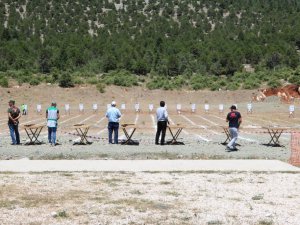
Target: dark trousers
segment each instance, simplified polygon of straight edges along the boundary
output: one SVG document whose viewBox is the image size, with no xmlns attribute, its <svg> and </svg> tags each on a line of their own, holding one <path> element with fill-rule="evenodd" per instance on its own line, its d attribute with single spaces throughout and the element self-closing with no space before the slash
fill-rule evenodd
<svg viewBox="0 0 300 225">
<path fill-rule="evenodd" d="M 118 144 L 118 137 L 119 123 L 115 122 L 109 122 L 108 125 L 109 139 L 109 143 L 113 144 L 112 143 L 112 135 L 114 132 L 114 144 Z"/>
<path fill-rule="evenodd" d="M 18 129 L 18 124 L 14 125 L 16 124 L 8 124 L 10 132 L 10 137 L 11 135 L 12 143 L 15 144 L 13 145 L 20 144 L 20 137 Z"/>
<path fill-rule="evenodd" d="M 155 141 L 155 144 L 159 144 L 159 138 L 161 134 L 161 139 L 160 143 L 163 144 L 165 143 L 165 138 L 167 126 L 167 121 L 158 121 L 157 125 L 157 129 Z"/>
</svg>

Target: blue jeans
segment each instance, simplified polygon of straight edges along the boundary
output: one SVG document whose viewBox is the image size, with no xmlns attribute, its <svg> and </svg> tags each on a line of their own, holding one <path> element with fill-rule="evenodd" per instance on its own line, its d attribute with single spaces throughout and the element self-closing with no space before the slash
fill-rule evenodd
<svg viewBox="0 0 300 225">
<path fill-rule="evenodd" d="M 49 143 L 54 144 L 56 144 L 56 135 L 57 127 L 48 127 L 48 139 Z"/>
<path fill-rule="evenodd" d="M 108 125 L 109 139 L 109 143 L 112 144 L 112 135 L 114 132 L 114 144 L 118 144 L 118 137 L 119 123 L 115 122 L 109 122 Z"/>
<path fill-rule="evenodd" d="M 228 144 L 227 146 L 231 149 L 235 148 L 236 147 L 236 143 L 238 136 L 238 129 L 233 127 L 230 127 L 229 130 L 231 138 L 231 140 Z"/>
<path fill-rule="evenodd" d="M 13 144 L 20 144 L 20 137 L 18 129 L 18 123 L 17 125 L 13 124 L 8 124 L 10 132 L 10 134 L 12 141 Z"/>
</svg>

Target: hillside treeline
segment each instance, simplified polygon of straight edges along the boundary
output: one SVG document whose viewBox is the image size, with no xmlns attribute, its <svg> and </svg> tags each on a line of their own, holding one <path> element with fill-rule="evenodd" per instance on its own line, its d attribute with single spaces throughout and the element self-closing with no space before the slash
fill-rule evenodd
<svg viewBox="0 0 300 225">
<path fill-rule="evenodd" d="M 1 76 L 9 76 L 16 79 L 31 80 L 30 75 L 36 74 L 34 78 L 37 83 L 40 77 L 55 80 L 62 76 L 68 76 L 73 77 L 73 73 L 80 73 L 84 76 L 107 73 L 111 71 L 121 71 L 121 74 L 151 75 L 151 77 L 168 81 L 170 76 L 179 83 L 193 78 L 197 80 L 207 76 L 230 78 L 243 70 L 243 64 L 249 64 L 257 71 L 266 71 L 266 76 L 273 71 L 284 70 L 295 71 L 300 63 L 299 57 L 300 41 L 300 0 L 219 0 L 215 1 L 203 0 L 199 1 L 189 0 L 165 0 L 161 1 L 143 0 L 132 1 L 128 0 L 58 0 L 54 1 L 44 0 L 0 0 L 0 68 Z M 155 81 L 147 86 L 155 88 Z M 138 76 L 139 81 L 144 81 Z"/>
</svg>

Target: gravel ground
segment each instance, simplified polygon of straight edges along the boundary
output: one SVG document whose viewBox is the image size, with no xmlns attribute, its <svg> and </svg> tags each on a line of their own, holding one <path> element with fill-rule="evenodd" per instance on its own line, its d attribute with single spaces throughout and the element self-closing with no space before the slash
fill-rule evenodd
<svg viewBox="0 0 300 225">
<path fill-rule="evenodd" d="M 0 174 L 0 220 L 2 225 L 21 224 L 65 224 L 170 224 L 259 224 L 298 225 L 300 218 L 300 174 L 286 173 L 189 173 L 41 173 L 35 174 Z"/>
<path fill-rule="evenodd" d="M 287 162 L 290 156 L 290 149 L 288 138 L 282 143 L 286 147 L 269 147 L 262 145 L 264 137 L 261 143 L 242 140 L 237 141 L 242 146 L 238 146 L 239 151 L 230 153 L 225 151 L 225 146 L 219 143 L 222 141 L 223 136 L 218 136 L 214 137 L 220 141 L 216 140 L 208 142 L 202 141 L 194 137 L 190 137 L 187 135 L 183 135 L 184 138 L 180 140 L 185 142 L 185 145 L 163 146 L 155 146 L 151 136 L 137 135 L 136 138 L 141 141 L 139 146 L 110 145 L 103 141 L 96 140 L 93 144 L 85 146 L 73 145 L 72 139 L 67 138 L 69 137 L 60 138 L 61 145 L 52 147 L 47 144 L 32 146 L 28 146 L 24 145 L 20 146 L 12 146 L 8 143 L 2 143 L 0 150 L 0 159 L 2 160 L 27 158 L 32 159 L 117 159 L 276 159 Z M 265 140 L 268 140 L 266 135 Z"/>
</svg>

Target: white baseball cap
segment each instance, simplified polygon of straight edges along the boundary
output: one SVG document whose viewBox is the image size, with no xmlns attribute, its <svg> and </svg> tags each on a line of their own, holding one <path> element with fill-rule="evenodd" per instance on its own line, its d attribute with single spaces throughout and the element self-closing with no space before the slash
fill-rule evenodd
<svg viewBox="0 0 300 225">
<path fill-rule="evenodd" d="M 116 105 L 116 101 L 112 101 L 111 105 L 114 106 Z"/>
</svg>

